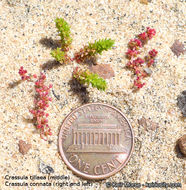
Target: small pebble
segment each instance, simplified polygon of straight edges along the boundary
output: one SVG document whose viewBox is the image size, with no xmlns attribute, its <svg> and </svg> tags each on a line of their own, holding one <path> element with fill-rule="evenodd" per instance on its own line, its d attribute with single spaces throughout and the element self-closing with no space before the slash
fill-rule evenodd
<svg viewBox="0 0 186 190">
<path fill-rule="evenodd" d="M 184 48 L 184 44 L 181 42 L 178 41 L 180 40 L 175 40 L 172 46 L 171 47 L 172 52 L 178 57 L 182 54 L 186 53 L 185 52 Z"/>
<path fill-rule="evenodd" d="M 101 77 L 105 79 L 109 79 L 115 76 L 114 71 L 110 65 L 108 64 L 100 64 L 98 65 L 94 65 L 90 67 L 90 71 L 93 71 L 91 72 L 96 73 Z"/>
<path fill-rule="evenodd" d="M 25 141 L 21 140 L 20 140 L 18 145 L 19 147 L 19 152 L 23 154 L 24 155 L 28 152 L 31 147 L 31 144 L 27 144 Z"/>
<path fill-rule="evenodd" d="M 144 71 L 149 75 L 153 74 L 152 73 L 152 70 L 148 68 L 144 68 Z"/>
<path fill-rule="evenodd" d="M 185 157 L 186 155 L 186 134 L 184 135 L 178 140 L 178 144 L 181 152 L 182 152 Z"/>
<path fill-rule="evenodd" d="M 186 117 L 186 90 L 182 92 L 181 95 L 178 96 L 177 100 L 177 104 L 181 111 L 183 116 Z"/>
<path fill-rule="evenodd" d="M 148 4 L 148 0 L 140 0 L 140 3 L 143 4 L 147 5 Z"/>
<path fill-rule="evenodd" d="M 40 172 L 44 174 L 47 174 L 54 173 L 54 169 L 50 166 L 45 164 L 42 160 L 40 160 L 39 167 Z"/>
<path fill-rule="evenodd" d="M 153 122 L 149 119 L 147 119 L 144 117 L 140 118 L 142 119 L 138 119 L 138 124 L 142 126 L 143 126 L 146 131 L 152 130 L 153 131 L 157 129 L 158 127 L 159 129 L 159 125 L 157 123 Z"/>
</svg>

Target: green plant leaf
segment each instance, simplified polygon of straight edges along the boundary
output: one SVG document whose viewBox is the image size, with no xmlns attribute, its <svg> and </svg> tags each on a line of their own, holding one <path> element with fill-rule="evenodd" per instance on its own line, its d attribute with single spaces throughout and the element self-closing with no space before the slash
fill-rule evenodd
<svg viewBox="0 0 186 190">
<path fill-rule="evenodd" d="M 94 87 L 95 87 L 99 90 L 105 90 L 107 88 L 107 84 L 105 80 L 98 75 L 99 74 L 92 73 L 88 70 L 83 71 L 79 70 L 81 71 L 75 71 L 77 72 L 73 73 L 73 77 L 79 81 L 81 85 L 82 84 L 87 84 L 87 85 L 91 84 L 93 88 Z"/>
<path fill-rule="evenodd" d="M 57 49 L 51 51 L 51 53 L 50 53 L 52 57 L 53 57 L 58 61 L 60 61 L 58 62 L 64 61 L 65 52 L 62 51 L 61 48 L 57 48 Z"/>
<path fill-rule="evenodd" d="M 62 18 L 57 18 L 55 19 L 56 27 L 57 28 L 60 38 L 61 36 L 62 47 L 64 46 L 68 46 L 72 43 L 72 39 L 70 35 L 71 31 L 70 33 L 70 27 L 68 23 Z"/>
<path fill-rule="evenodd" d="M 92 52 L 92 55 L 99 54 L 100 54 L 104 51 L 106 51 L 110 49 L 111 49 L 115 42 L 114 40 L 108 39 L 103 39 L 96 41 L 93 43 L 89 43 L 88 49 L 92 50 L 96 50 Z"/>
</svg>

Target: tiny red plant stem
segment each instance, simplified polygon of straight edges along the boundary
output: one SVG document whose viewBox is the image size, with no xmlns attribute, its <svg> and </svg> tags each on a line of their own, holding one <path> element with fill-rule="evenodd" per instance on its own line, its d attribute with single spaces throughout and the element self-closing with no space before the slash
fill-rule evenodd
<svg viewBox="0 0 186 190">
<path fill-rule="evenodd" d="M 138 35 L 138 38 L 134 39 L 131 39 L 128 44 L 129 49 L 127 50 L 126 55 L 127 59 L 131 60 L 127 63 L 127 67 L 133 70 L 133 72 L 136 76 L 136 78 L 134 81 L 134 87 L 137 87 L 137 89 L 143 88 L 142 87 L 146 84 L 142 82 L 142 79 L 147 76 L 147 73 L 144 72 L 143 68 L 145 61 L 148 68 L 154 64 L 154 59 L 157 55 L 158 52 L 154 49 L 150 51 L 149 50 L 148 56 L 146 56 L 145 60 L 136 56 L 141 53 L 139 50 L 139 48 L 143 47 L 156 33 L 155 29 L 153 29 L 149 27 L 148 26 L 146 32 L 144 32 Z M 134 59 L 135 58 L 137 59 Z"/>
<path fill-rule="evenodd" d="M 52 135 L 51 130 L 48 124 L 48 119 L 46 118 L 50 115 L 47 113 L 46 114 L 46 110 L 49 106 L 49 102 L 53 100 L 51 98 L 49 95 L 50 90 L 52 87 L 51 83 L 49 86 L 47 86 L 45 85 L 46 79 L 46 75 L 42 73 L 37 78 L 37 75 L 27 75 L 27 70 L 24 70 L 22 66 L 19 70 L 19 73 L 23 81 L 24 80 L 30 81 L 31 78 L 35 78 L 36 79 L 35 84 L 35 89 L 36 93 L 34 101 L 35 107 L 29 111 L 32 113 L 33 117 L 34 120 L 37 128 L 40 129 L 40 134 L 42 139 L 46 140 L 46 138 L 48 135 Z"/>
</svg>

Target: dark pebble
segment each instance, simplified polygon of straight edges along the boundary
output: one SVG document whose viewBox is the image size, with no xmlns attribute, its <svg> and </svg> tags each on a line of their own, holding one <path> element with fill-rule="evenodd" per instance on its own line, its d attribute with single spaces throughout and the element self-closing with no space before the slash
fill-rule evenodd
<svg viewBox="0 0 186 190">
<path fill-rule="evenodd" d="M 181 152 L 185 157 L 186 155 L 186 134 L 184 135 L 178 140 L 178 144 Z"/>
<path fill-rule="evenodd" d="M 46 174 L 54 173 L 54 169 L 50 166 L 45 164 L 44 162 L 40 160 L 39 169 L 41 173 Z"/>
<path fill-rule="evenodd" d="M 182 92 L 181 95 L 178 96 L 177 100 L 177 104 L 181 111 L 184 117 L 186 117 L 186 90 Z"/>
</svg>

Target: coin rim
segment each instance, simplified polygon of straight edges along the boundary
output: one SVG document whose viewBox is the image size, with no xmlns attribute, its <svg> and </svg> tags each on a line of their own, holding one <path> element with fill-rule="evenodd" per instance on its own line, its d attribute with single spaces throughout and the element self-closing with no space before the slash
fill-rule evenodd
<svg viewBox="0 0 186 190">
<path fill-rule="evenodd" d="M 119 109 L 114 107 L 114 106 L 108 104 L 102 103 L 88 103 L 86 104 L 85 104 L 76 108 L 69 113 L 65 118 L 62 123 L 59 133 L 58 138 L 58 145 L 60 153 L 60 155 L 62 159 L 69 169 L 76 174 L 81 177 L 86 179 L 93 180 L 98 180 L 107 178 L 112 176 L 118 172 L 127 164 L 130 159 L 134 149 L 134 134 L 133 129 L 130 123 L 127 118 Z M 109 107 L 119 112 L 126 120 L 131 130 L 132 137 L 132 145 L 131 150 L 126 160 L 122 163 L 120 167 L 119 167 L 115 170 L 107 174 L 104 174 L 97 176 L 85 174 L 81 172 L 71 165 L 69 161 L 67 159 L 63 150 L 62 144 L 61 146 L 60 143 L 62 140 L 62 130 L 64 122 L 75 112 L 81 108 L 88 106 L 89 105 L 103 105 L 107 107 Z"/>
</svg>

